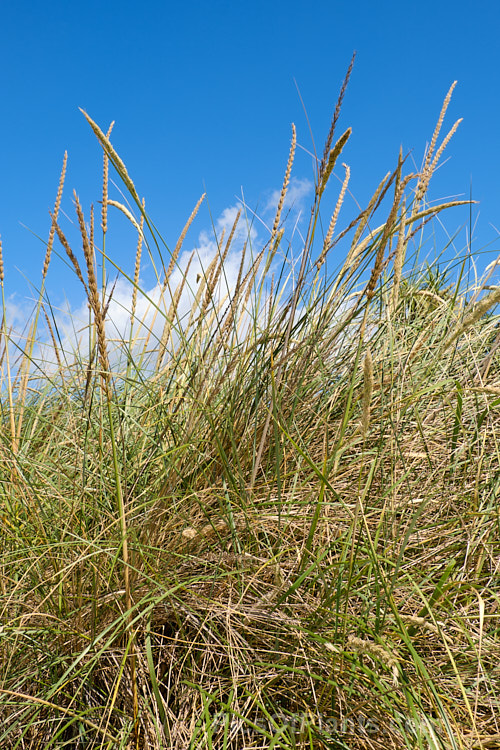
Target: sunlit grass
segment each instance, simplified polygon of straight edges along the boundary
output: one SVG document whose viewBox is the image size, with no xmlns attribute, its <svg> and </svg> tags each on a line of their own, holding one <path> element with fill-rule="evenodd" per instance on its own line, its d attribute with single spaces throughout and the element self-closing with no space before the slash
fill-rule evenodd
<svg viewBox="0 0 500 750">
<path fill-rule="evenodd" d="M 439 139 L 448 96 L 420 173 L 406 175 L 402 157 L 354 221 L 340 229 L 349 171 L 326 218 L 325 189 L 351 131 L 337 135 L 338 107 L 317 169 L 314 204 L 298 262 L 293 263 L 282 214 L 295 153 L 295 128 L 276 217 L 266 247 L 235 246 L 238 229 L 249 220 L 244 206 L 226 236 L 217 236 L 214 260 L 197 275 L 180 262 L 185 235 L 204 202 L 201 198 L 171 254 L 156 229 L 108 135 L 85 115 L 106 154 L 100 217 L 75 203 L 83 250 L 70 246 L 60 220 L 65 168 L 62 173 L 35 312 L 23 336 L 10 328 L 3 295 L 0 545 L 0 747 L 5 748 L 218 748 L 490 747 L 500 737 L 498 695 L 499 432 L 498 287 L 466 289 L 460 270 L 446 276 L 436 263 L 423 268 L 413 261 L 431 218 L 458 202 L 429 207 L 424 197 L 449 135 Z M 71 338 L 62 332 L 44 291 L 55 244 L 64 249 L 90 303 L 88 327 Z M 106 252 L 107 213 L 116 210 L 138 230 L 135 267 L 124 269 Z M 101 283 L 118 273 L 131 290 L 128 330 L 113 327 L 114 283 Z M 127 189 L 130 205 L 108 198 L 109 160 Z M 156 270 L 158 285 L 152 294 L 140 288 L 140 266 L 145 252 Z M 238 250 L 241 264 L 233 277 L 227 271 L 228 256 Z M 348 249 L 341 265 L 328 260 L 341 245 Z"/>
</svg>

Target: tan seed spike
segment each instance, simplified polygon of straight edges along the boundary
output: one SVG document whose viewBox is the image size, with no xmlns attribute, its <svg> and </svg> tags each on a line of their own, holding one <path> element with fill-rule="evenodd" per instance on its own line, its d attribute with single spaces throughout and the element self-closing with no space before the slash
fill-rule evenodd
<svg viewBox="0 0 500 750">
<path fill-rule="evenodd" d="M 350 634 L 347 639 L 347 649 L 377 658 L 392 672 L 393 681 L 394 685 L 398 685 L 398 662 L 394 654 L 387 649 L 371 641 L 361 639 Z"/>
<path fill-rule="evenodd" d="M 103 148 L 129 191 L 138 204 L 140 205 L 140 200 L 135 187 L 131 179 L 123 162 L 107 137 L 93 120 L 89 116 L 81 107 L 80 110 L 86 119 Z"/>
<path fill-rule="evenodd" d="M 426 156 L 419 181 L 416 189 L 415 206 L 421 201 L 426 192 L 432 175 L 433 167 L 433 157 L 439 135 L 444 119 L 447 110 L 450 102 L 453 91 L 458 81 L 454 81 L 449 90 L 444 100 L 436 126 Z M 453 134 L 454 130 L 452 129 L 446 142 L 446 144 Z M 460 121 L 454 125 L 455 131 Z"/>
<path fill-rule="evenodd" d="M 142 251 L 144 217 L 143 213 L 141 213 L 139 230 L 134 272 L 134 284 L 132 294 L 131 317 L 131 323 L 133 324 L 136 309 L 138 282 L 139 284 L 140 267 Z M 142 205 L 144 213 L 145 205 L 145 200 L 143 197 Z"/>
<path fill-rule="evenodd" d="M 408 175 L 400 184 L 397 192 L 394 198 L 393 204 L 383 230 L 382 236 L 380 240 L 372 273 L 366 289 L 366 296 L 369 301 L 374 295 L 374 291 L 383 267 L 383 260 L 385 248 L 387 241 L 393 230 L 399 208 L 399 202 L 408 183 L 412 178 L 412 175 Z"/>
<path fill-rule="evenodd" d="M 227 313 L 226 318 L 215 341 L 214 346 L 216 352 L 221 344 L 227 347 L 227 343 L 226 339 L 231 332 L 230 329 L 234 320 L 234 313 L 235 307 L 238 303 L 241 289 L 237 291 L 233 297 L 229 299 L 229 305 L 227 309 Z"/>
<path fill-rule="evenodd" d="M 338 199 L 330 221 L 329 227 L 324 242 L 322 252 L 316 264 L 318 270 L 321 268 L 325 261 L 333 236 L 333 235 L 340 211 L 342 205 L 345 197 L 345 195 L 350 177 L 350 170 L 349 165 L 343 164 L 346 173 Z"/>
<path fill-rule="evenodd" d="M 168 267 L 166 274 L 164 285 L 164 289 L 165 289 L 171 274 L 177 261 L 180 252 L 185 238 L 188 231 L 199 210 L 200 207 L 206 196 L 206 193 L 203 193 L 193 210 L 181 233 L 177 242 Z"/>
<path fill-rule="evenodd" d="M 431 162 L 442 125 L 447 110 L 450 102 L 453 91 L 457 84 L 457 81 L 454 81 L 451 86 L 446 96 L 442 106 L 436 127 L 429 147 L 424 166 L 424 172 L 427 166 L 428 167 Z"/>
<path fill-rule="evenodd" d="M 207 274 L 207 288 L 202 310 L 202 315 L 204 315 L 208 307 L 210 300 L 213 300 L 214 293 L 216 289 L 230 245 L 235 230 L 241 214 L 241 209 L 237 214 L 235 221 L 232 228 L 223 254 L 219 257 L 215 256 L 213 261 L 210 265 L 210 274 Z M 225 227 L 224 227 L 218 244 L 220 248 L 223 242 L 225 234 Z"/>
<path fill-rule="evenodd" d="M 235 292 L 239 291 L 241 282 L 246 254 L 247 242 L 245 241 L 242 251 L 241 256 L 237 279 L 235 288 Z"/>
<path fill-rule="evenodd" d="M 327 163 L 322 176 L 321 181 L 318 187 L 318 197 L 321 197 L 325 189 L 337 160 L 352 132 L 352 128 L 348 128 L 337 142 L 333 149 L 331 149 Z"/>
<path fill-rule="evenodd" d="M 248 301 L 251 292 L 257 276 L 258 271 L 263 259 L 264 255 L 264 250 L 262 250 L 256 258 L 254 263 L 247 274 L 242 284 L 242 289 L 243 289 L 248 278 L 248 284 L 242 306 L 241 310 L 245 312 Z"/>
<path fill-rule="evenodd" d="M 237 213 L 235 220 L 232 227 L 222 255 L 216 265 L 214 265 L 214 272 L 209 276 L 206 295 L 202 309 L 203 315 L 206 310 L 209 302 L 212 297 L 215 290 L 221 274 L 223 270 L 225 260 L 226 260 L 235 231 L 241 215 L 241 208 Z M 219 245 L 222 244 L 225 231 L 224 227 Z"/>
<path fill-rule="evenodd" d="M 101 368 L 101 377 L 106 391 L 109 396 L 110 372 L 104 322 L 104 318 L 99 297 L 94 265 L 94 256 L 87 233 L 82 209 L 77 195 L 75 191 L 74 195 L 77 214 L 83 245 L 83 250 L 87 268 L 89 296 L 89 302 L 93 311 L 97 334 L 97 338 Z"/>
<path fill-rule="evenodd" d="M 4 265 L 3 256 L 2 241 L 0 237 L 0 283 L 3 287 L 4 283 Z"/>
<path fill-rule="evenodd" d="M 43 306 L 42 309 L 51 338 L 53 347 L 61 377 L 64 377 L 64 370 L 60 356 L 58 347 L 54 333 L 53 328 L 51 324 L 50 319 L 46 311 L 45 306 Z"/>
<path fill-rule="evenodd" d="M 61 229 L 57 223 L 55 223 L 54 226 L 60 242 L 64 248 L 74 268 L 78 278 L 81 282 L 88 296 L 88 289 L 85 281 L 79 264 L 77 259 L 72 250 L 64 234 Z M 52 213 L 49 215 L 53 216 Z"/>
<path fill-rule="evenodd" d="M 380 195 L 386 186 L 386 182 L 390 176 L 388 172 L 378 186 L 367 207 L 360 217 L 359 223 L 353 238 L 350 253 L 354 250 L 363 232 L 367 225 L 374 207 L 377 202 Z"/>
<path fill-rule="evenodd" d="M 198 319 L 201 320 L 205 314 L 213 292 L 212 281 L 217 269 L 218 258 L 216 254 L 211 261 L 206 271 L 206 273 L 202 268 L 203 273 L 205 294 L 200 309 Z"/>
<path fill-rule="evenodd" d="M 425 217 L 431 217 L 442 211 L 453 207 L 465 205 L 470 205 L 476 203 L 476 201 L 465 200 L 463 201 L 453 201 L 428 208 L 411 215 L 407 220 L 407 224 L 412 224 L 416 222 L 416 221 Z"/>
<path fill-rule="evenodd" d="M 296 144 L 296 129 L 294 124 L 292 122 L 292 140 L 283 184 L 274 221 L 271 236 L 271 243 L 272 243 L 276 235 L 279 226 L 284 203 L 290 179 L 291 171 L 294 159 Z"/>
<path fill-rule="evenodd" d="M 241 284 L 242 282 L 243 271 L 246 253 L 247 243 L 245 240 L 242 251 L 236 284 L 234 290 L 233 295 L 230 299 L 230 312 L 229 314 L 223 330 L 229 328 L 229 327 L 235 319 L 238 311 L 238 305 L 241 294 L 242 288 Z"/>
<path fill-rule="evenodd" d="M 101 222 L 101 227 L 104 235 L 107 231 L 107 216 L 108 194 L 108 176 L 109 158 L 105 150 L 103 158 L 103 184 L 102 199 Z M 114 125 L 114 121 L 112 121 L 105 137 L 109 140 Z"/>
<path fill-rule="evenodd" d="M 42 282 L 46 278 L 50 261 L 56 229 L 55 224 L 57 221 L 61 203 L 67 163 L 67 152 L 64 152 L 63 163 L 57 193 L 49 236 L 42 274 Z"/>
<path fill-rule="evenodd" d="M 396 175 L 395 192 L 397 192 L 401 180 L 402 168 L 404 160 L 403 159 L 403 155 L 402 146 L 400 146 L 400 148 L 398 156 L 398 166 L 396 171 Z"/>
<path fill-rule="evenodd" d="M 194 250 L 189 259 L 186 269 L 178 286 L 174 293 L 168 313 L 166 317 L 158 351 L 156 366 L 156 372 L 160 370 L 163 361 L 173 325 L 174 318 L 177 316 L 177 310 L 179 303 L 187 278 L 194 255 Z"/>
<path fill-rule="evenodd" d="M 241 216 L 241 209 L 239 209 L 236 216 L 228 238 L 224 252 L 222 262 L 224 262 L 226 258 L 232 242 L 239 220 Z"/>
<path fill-rule="evenodd" d="M 459 118 L 454 124 L 444 139 L 437 152 L 432 162 L 430 169 L 431 174 L 434 172 L 437 165 L 441 156 L 449 142 L 455 133 L 459 126 L 463 120 L 463 118 Z"/>
<path fill-rule="evenodd" d="M 138 232 L 140 231 L 140 226 L 139 224 L 131 212 L 126 206 L 119 202 L 112 199 L 108 199 L 107 202 L 108 206 L 114 207 L 121 211 L 129 220 L 133 225 Z"/>
<path fill-rule="evenodd" d="M 92 251 L 93 254 L 94 252 L 94 208 L 93 204 L 91 204 L 90 213 L 90 232 L 89 237 L 90 247 Z"/>
<path fill-rule="evenodd" d="M 321 182 L 333 140 L 334 135 L 337 122 L 339 118 L 343 100 L 352 71 L 356 55 L 354 51 L 347 72 L 342 85 L 336 105 L 329 132 L 326 140 L 321 164 L 320 165 L 318 182 Z"/>
</svg>

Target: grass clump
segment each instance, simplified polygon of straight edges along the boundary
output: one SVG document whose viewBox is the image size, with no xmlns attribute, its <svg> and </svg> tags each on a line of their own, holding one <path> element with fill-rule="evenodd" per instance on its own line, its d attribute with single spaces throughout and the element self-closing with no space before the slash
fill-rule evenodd
<svg viewBox="0 0 500 750">
<path fill-rule="evenodd" d="M 85 114 L 105 154 L 100 249 L 96 245 L 93 210 L 88 224 L 76 194 L 75 205 L 83 252 L 72 249 L 59 220 L 65 165 L 53 214 L 38 303 L 24 339 L 10 328 L 3 296 L 0 545 L 0 745 L 4 748 L 434 748 L 491 747 L 499 738 L 498 522 L 499 440 L 498 287 L 465 289 L 460 275 L 450 284 L 435 265 L 422 270 L 410 255 L 429 219 L 460 201 L 430 207 L 424 201 L 432 174 L 455 127 L 438 143 L 450 90 L 420 173 L 405 175 L 403 157 L 379 185 L 368 206 L 341 231 L 337 229 L 350 174 L 349 167 L 323 236 L 320 209 L 328 182 L 351 133 L 335 134 L 344 84 L 317 171 L 314 205 L 295 274 L 282 217 L 295 152 L 295 128 L 280 201 L 267 246 L 256 252 L 248 234 L 234 283 L 227 283 L 226 264 L 246 215 L 238 212 L 227 237 L 217 235 L 214 259 L 194 280 L 195 255 L 181 265 L 182 242 L 203 201 L 202 196 L 170 257 L 109 137 Z M 44 289 L 55 242 L 62 247 L 85 290 L 90 308 L 85 343 L 70 351 Z M 119 210 L 138 231 L 137 259 L 131 272 L 118 267 L 106 253 L 109 210 Z M 130 284 L 130 324 L 117 342 L 112 317 L 115 287 L 106 281 L 110 268 Z M 108 197 L 108 162 L 115 168 L 129 194 L 129 206 Z M 158 271 L 154 293 L 140 288 L 140 266 L 144 250 Z M 346 245 L 345 262 L 329 271 L 330 251 Z"/>
</svg>

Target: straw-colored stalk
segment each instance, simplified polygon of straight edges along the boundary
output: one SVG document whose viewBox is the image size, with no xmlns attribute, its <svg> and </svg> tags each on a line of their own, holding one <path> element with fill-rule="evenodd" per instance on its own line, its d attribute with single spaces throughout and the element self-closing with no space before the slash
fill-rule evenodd
<svg viewBox="0 0 500 750">
<path fill-rule="evenodd" d="M 198 318 L 200 320 L 204 318 L 210 302 L 214 302 L 214 294 L 226 259 L 233 239 L 237 224 L 241 215 L 241 210 L 239 210 L 232 227 L 222 255 L 219 254 L 215 255 L 207 271 L 207 278 L 205 295 Z M 222 245 L 225 233 L 225 227 L 218 242 L 219 247 Z"/>
<path fill-rule="evenodd" d="M 370 349 L 368 349 L 364 358 L 363 371 L 363 382 L 362 405 L 362 433 L 365 438 L 367 435 L 370 423 L 370 410 L 374 384 L 373 363 Z"/>
<path fill-rule="evenodd" d="M 246 284 L 247 288 L 241 309 L 244 311 L 248 302 L 249 297 L 254 284 L 261 264 L 264 256 L 264 250 L 262 250 L 256 258 L 254 262 L 249 270 L 246 275 L 242 283 L 242 291 Z"/>
<path fill-rule="evenodd" d="M 227 318 L 218 337 L 217 342 L 220 343 L 230 326 L 236 318 L 236 313 L 240 312 L 239 319 L 236 324 L 236 331 L 238 331 L 244 318 L 243 314 L 246 309 L 251 292 L 254 286 L 256 277 L 264 255 L 264 250 L 261 251 L 241 281 L 246 243 L 243 251 L 235 292 L 230 302 L 230 310 Z M 217 347 L 214 347 L 214 351 L 217 352 Z"/>
<path fill-rule="evenodd" d="M 190 215 L 178 239 L 168 267 L 165 276 L 161 291 L 160 298 L 163 299 L 165 293 L 170 283 L 170 278 L 178 259 L 186 234 L 198 212 L 201 205 L 207 194 L 203 193 Z M 144 351 L 148 345 L 151 333 L 155 323 L 158 312 L 156 308 L 153 318 L 149 327 L 150 329 L 144 347 Z M 204 286 L 200 286 L 197 292 L 196 299 L 196 306 L 199 304 L 199 300 Z M 185 329 L 188 329 L 192 320 L 193 312 L 196 307 L 193 307 L 191 313 L 190 321 Z M 162 357 L 159 352 L 157 360 L 157 363 L 161 361 Z M 133 217 L 132 218 L 139 230 L 140 228 Z M 171 290 L 169 290 L 171 300 L 173 296 Z M 120 205 L 122 212 L 124 208 Z M 140 225 L 143 227 L 143 220 Z M 164 333 L 161 338 L 164 339 Z"/>
<path fill-rule="evenodd" d="M 275 279 L 273 274 L 271 278 L 269 297 L 269 302 L 267 308 L 267 320 L 265 326 L 267 328 L 269 328 L 272 320 L 273 315 L 274 301 L 274 291 Z"/>
<path fill-rule="evenodd" d="M 489 294 L 484 297 L 469 311 L 465 314 L 461 322 L 451 334 L 444 340 L 442 351 L 443 351 L 456 341 L 460 336 L 470 328 L 484 315 L 492 308 L 500 303 L 500 285 Z"/>
<path fill-rule="evenodd" d="M 206 293 L 200 313 L 202 318 L 205 314 L 209 303 L 213 299 L 214 293 L 224 266 L 241 214 L 241 210 L 238 210 L 222 255 L 214 256 L 215 263 L 211 263 L 209 268 L 210 272 L 208 273 Z M 219 244 L 219 248 L 222 244 L 225 232 L 224 227 Z"/>
<path fill-rule="evenodd" d="M 97 334 L 97 339 L 101 369 L 101 377 L 107 396 L 111 399 L 110 388 L 110 369 L 107 348 L 104 319 L 98 289 L 94 265 L 94 256 L 93 249 L 90 243 L 85 224 L 83 212 L 76 191 L 74 195 L 76 209 L 83 245 L 83 250 L 87 268 L 89 301 L 94 317 Z"/>
<path fill-rule="evenodd" d="M 162 364 L 173 325 L 174 320 L 177 314 L 177 310 L 187 278 L 194 255 L 194 250 L 189 259 L 186 269 L 183 274 L 180 282 L 172 298 L 169 310 L 167 314 L 158 350 L 156 366 L 156 371 L 160 370 Z"/>
<path fill-rule="evenodd" d="M 488 283 L 490 279 L 495 271 L 500 265 L 500 255 L 498 255 L 496 259 L 487 266 L 485 270 L 485 274 L 481 280 L 481 283 L 476 285 L 476 289 L 473 295 L 470 300 L 470 304 L 474 304 L 480 296 L 485 289 L 489 288 Z"/>
<path fill-rule="evenodd" d="M 126 612 L 129 629 L 132 622 L 132 603 L 130 581 L 129 557 L 126 516 L 118 460 L 111 407 L 112 398 L 111 385 L 111 375 L 107 347 L 104 318 L 99 295 L 94 264 L 94 250 L 89 241 L 86 229 L 83 212 L 76 191 L 74 197 L 79 226 L 83 244 L 83 250 L 87 268 L 89 300 L 93 313 L 96 329 L 102 380 L 107 404 L 111 446 L 112 447 L 116 495 L 120 524 Z M 134 729 L 137 730 L 138 703 L 134 636 L 131 631 L 130 635 L 131 673 L 134 713 Z"/>
<path fill-rule="evenodd" d="M 205 293 L 197 318 L 200 322 L 206 314 L 210 302 L 213 298 L 215 287 L 215 279 L 219 277 L 220 272 L 219 265 L 219 256 L 216 254 L 213 258 L 208 267 L 206 273 L 202 272 L 205 277 Z M 195 310 L 194 308 L 192 312 L 194 319 Z M 190 323 L 192 319 L 190 315 Z"/>
<path fill-rule="evenodd" d="M 199 319 L 199 314 L 197 312 L 201 307 L 200 301 L 204 292 L 206 288 L 207 283 L 207 279 L 206 274 L 202 272 L 202 273 L 197 275 L 196 283 L 198 283 L 198 287 L 191 309 L 190 315 L 186 327 L 186 331 L 193 325 L 196 315 Z"/>
<path fill-rule="evenodd" d="M 386 186 L 387 181 L 390 177 L 392 173 L 388 172 L 379 184 L 368 204 L 367 208 L 364 210 L 359 218 L 359 222 L 352 241 L 348 257 L 346 260 L 345 266 L 350 265 L 350 258 L 351 254 L 356 254 L 356 247 L 363 232 L 367 226 L 375 206 L 383 190 Z"/>
<path fill-rule="evenodd" d="M 52 221 L 42 273 L 42 283 L 37 305 L 36 313 L 30 327 L 29 333 L 26 340 L 26 346 L 21 367 L 18 373 L 21 381 L 18 396 L 18 401 L 21 405 L 18 415 L 15 444 L 13 446 L 16 450 L 20 439 L 24 414 L 25 398 L 28 386 L 35 338 L 43 295 L 44 286 L 49 267 L 53 244 L 55 225 L 60 208 L 65 177 L 67 160 L 67 153 L 65 152 L 63 160 L 63 166 L 61 172 L 53 215 L 51 212 Z"/>
<path fill-rule="evenodd" d="M 61 360 L 59 352 L 59 348 L 57 344 L 53 329 L 50 319 L 46 311 L 45 306 L 43 306 L 43 311 L 46 322 L 52 342 L 58 366 L 58 370 L 60 374 L 62 379 L 64 379 L 64 371 L 63 364 Z"/>
<path fill-rule="evenodd" d="M 392 286 L 390 303 L 389 307 L 391 314 L 394 314 L 397 308 L 399 297 L 399 292 L 403 266 L 406 252 L 406 246 L 405 235 L 406 223 L 404 218 L 406 210 L 406 202 L 403 200 L 400 216 L 400 224 L 398 236 L 398 240 L 395 252 L 394 263 L 393 282 Z"/>
<path fill-rule="evenodd" d="M 500 330 L 499 330 L 491 346 L 487 355 L 481 361 L 478 366 L 478 379 L 483 382 L 487 377 L 494 356 L 500 346 Z"/>
<path fill-rule="evenodd" d="M 214 347 L 216 351 L 220 342 L 223 342 L 232 324 L 236 317 L 237 312 L 241 309 L 239 304 L 242 291 L 244 287 L 241 285 L 244 263 L 246 252 L 246 241 L 243 248 L 236 284 L 233 295 L 229 298 L 229 307 L 226 319 L 221 329 Z M 244 312 L 244 306 L 242 310 Z"/>
<path fill-rule="evenodd" d="M 379 244 L 373 269 L 365 293 L 368 300 L 373 298 L 378 280 L 382 272 L 384 255 L 386 245 L 394 226 L 399 208 L 401 198 L 408 183 L 413 177 L 413 175 L 409 175 L 401 181 L 396 190 L 392 206 L 387 220 L 384 226 L 383 232 Z"/>
<path fill-rule="evenodd" d="M 235 294 L 239 291 L 243 274 L 244 265 L 246 256 L 247 242 L 245 241 L 243 246 L 238 273 L 235 289 Z"/>
<path fill-rule="evenodd" d="M 134 321 L 137 301 L 137 295 L 139 280 L 143 240 L 144 218 L 143 214 L 141 214 L 138 235 L 138 239 L 135 262 L 134 273 L 134 280 L 132 293 L 131 314 L 130 318 L 132 326 Z M 142 205 L 145 210 L 145 199 L 143 197 Z"/>
<path fill-rule="evenodd" d="M 7 375 L 7 382 L 9 406 L 9 418 L 11 437 L 11 445 L 13 454 L 16 455 L 18 450 L 18 445 L 17 441 L 12 388 L 12 384 L 10 364 L 9 341 L 7 331 L 5 296 L 4 281 L 4 266 L 2 242 L 0 237 L 0 282 L 2 294 L 2 330 L 4 341 L 4 350 L 6 359 Z"/>
</svg>

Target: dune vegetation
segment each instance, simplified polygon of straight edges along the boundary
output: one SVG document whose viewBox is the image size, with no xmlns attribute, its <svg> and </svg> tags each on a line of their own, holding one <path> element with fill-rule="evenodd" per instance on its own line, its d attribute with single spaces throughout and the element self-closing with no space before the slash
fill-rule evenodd
<svg viewBox="0 0 500 750">
<path fill-rule="evenodd" d="M 421 247 L 436 218 L 464 202 L 428 203 L 429 182 L 458 124 L 442 135 L 451 87 L 419 170 L 412 172 L 401 154 L 359 214 L 342 224 L 351 170 L 340 161 L 351 131 L 337 132 L 347 73 L 323 150 L 316 159 L 314 199 L 299 253 L 293 259 L 285 204 L 296 148 L 295 127 L 277 212 L 264 248 L 252 245 L 251 216 L 244 204 L 227 236 L 216 235 L 216 256 L 196 278 L 181 260 L 191 222 L 205 208 L 202 196 L 173 250 L 162 240 L 108 134 L 84 113 L 104 155 L 103 190 L 95 216 L 73 196 L 80 246 L 68 241 L 61 210 L 66 161 L 61 174 L 34 313 L 23 335 L 9 324 L 2 260 L 0 520 L 0 748 L 164 748 L 198 750 L 261 748 L 488 748 L 500 746 L 499 510 L 500 288 L 492 285 L 494 269 L 467 285 L 467 250 L 445 269 L 438 259 L 422 262 Z M 78 348 L 70 348 L 45 292 L 56 247 L 85 289 L 90 317 Z M 135 227 L 138 237 L 135 268 L 123 268 L 105 251 L 110 210 Z M 128 334 L 117 340 L 110 318 L 116 277 L 131 286 Z M 225 283 L 225 262 L 242 227 L 248 235 L 234 284 Z M 150 295 L 140 283 L 145 254 L 157 273 L 156 293 Z M 127 200 L 114 201 L 108 193 L 109 168 L 118 174 Z M 333 171 L 341 177 L 334 201 Z"/>
</svg>

